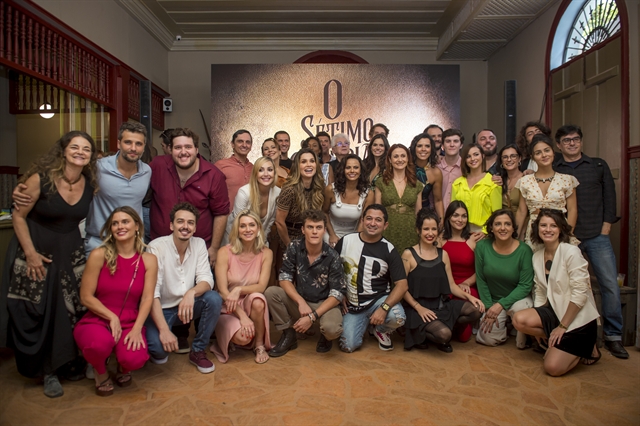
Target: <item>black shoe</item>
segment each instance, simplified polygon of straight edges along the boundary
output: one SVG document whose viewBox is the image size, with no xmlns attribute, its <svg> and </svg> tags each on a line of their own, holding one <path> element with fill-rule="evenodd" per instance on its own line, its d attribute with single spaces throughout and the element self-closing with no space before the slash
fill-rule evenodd
<svg viewBox="0 0 640 426">
<path fill-rule="evenodd" d="M 293 328 L 289 328 L 284 330 L 279 341 L 275 347 L 269 351 L 269 357 L 279 357 L 284 355 L 290 350 L 297 348 L 297 342 L 296 333 Z"/>
<path fill-rule="evenodd" d="M 449 353 L 453 352 L 453 350 L 452 346 L 448 343 L 444 343 L 442 344 L 438 344 L 437 347 L 440 350 L 444 352 Z"/>
<path fill-rule="evenodd" d="M 321 335 L 316 347 L 316 352 L 321 353 L 325 353 L 329 352 L 332 348 L 332 341 L 327 340 L 324 335 L 321 334 Z"/>
<path fill-rule="evenodd" d="M 177 338 L 178 342 L 178 350 L 175 351 L 175 353 L 182 354 L 190 353 L 191 349 L 190 345 L 189 344 L 188 337 L 179 337 Z"/>
<path fill-rule="evenodd" d="M 422 343 L 418 344 L 415 344 L 413 347 L 417 349 L 423 350 L 427 350 L 429 347 L 429 345 L 428 340 L 425 339 Z"/>
<path fill-rule="evenodd" d="M 618 358 L 623 359 L 629 359 L 629 354 L 625 349 L 620 341 L 605 341 L 605 346 L 607 350 L 609 350 L 612 355 Z"/>
</svg>

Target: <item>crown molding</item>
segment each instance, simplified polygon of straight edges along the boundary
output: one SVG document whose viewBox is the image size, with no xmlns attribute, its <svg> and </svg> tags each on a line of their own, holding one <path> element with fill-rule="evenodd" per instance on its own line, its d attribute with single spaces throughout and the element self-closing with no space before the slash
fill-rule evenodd
<svg viewBox="0 0 640 426">
<path fill-rule="evenodd" d="M 157 40 L 168 50 L 172 50 L 173 44 L 175 41 L 175 34 L 162 23 L 148 8 L 141 0 L 116 0 L 123 8 Z"/>
<path fill-rule="evenodd" d="M 438 39 L 434 37 L 377 37 L 341 39 L 328 38 L 263 38 L 254 37 L 250 38 L 217 39 L 219 40 L 184 38 L 180 41 L 174 41 L 170 51 L 285 51 L 346 50 L 371 51 L 388 50 L 411 51 L 436 51 L 438 43 Z"/>
</svg>

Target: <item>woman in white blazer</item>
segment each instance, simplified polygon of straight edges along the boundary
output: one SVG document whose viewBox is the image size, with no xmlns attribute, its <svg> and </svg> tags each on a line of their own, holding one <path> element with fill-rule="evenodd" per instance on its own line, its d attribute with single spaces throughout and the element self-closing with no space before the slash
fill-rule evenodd
<svg viewBox="0 0 640 426">
<path fill-rule="evenodd" d="M 222 242 L 222 246 L 229 244 L 229 237 L 235 217 L 239 215 L 243 210 L 248 209 L 254 212 L 261 220 L 266 239 L 272 226 L 275 221 L 276 209 L 276 200 L 280 193 L 280 188 L 276 186 L 276 167 L 272 159 L 267 157 L 260 157 L 254 164 L 249 183 L 241 187 L 237 193 L 232 211 L 228 217 L 227 226 Z"/>
<path fill-rule="evenodd" d="M 533 264 L 535 276 L 535 293 L 534 308 L 523 310 L 513 316 L 513 325 L 519 331 L 534 336 L 539 340 L 548 340 L 548 349 L 544 358 L 544 370 L 552 376 L 560 376 L 571 370 L 582 360 L 582 364 L 591 365 L 598 361 L 601 355 L 596 345 L 598 313 L 591 289 L 587 263 L 578 247 L 568 243 L 571 236 L 571 228 L 560 210 L 541 209 L 537 218 L 532 225 L 532 242 L 544 245 L 544 249 L 533 254 Z"/>
</svg>

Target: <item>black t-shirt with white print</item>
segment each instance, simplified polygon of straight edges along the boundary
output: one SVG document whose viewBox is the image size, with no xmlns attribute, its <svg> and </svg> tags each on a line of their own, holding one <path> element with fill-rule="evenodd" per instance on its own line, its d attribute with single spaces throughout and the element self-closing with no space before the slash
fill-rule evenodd
<svg viewBox="0 0 640 426">
<path fill-rule="evenodd" d="M 373 302 L 390 293 L 392 283 L 407 278 L 401 257 L 392 244 L 383 238 L 373 244 L 362 241 L 359 233 L 350 233 L 339 240 L 335 247 L 342 260 L 347 280 L 347 306 L 350 312 L 359 312 L 363 310 Z"/>
</svg>

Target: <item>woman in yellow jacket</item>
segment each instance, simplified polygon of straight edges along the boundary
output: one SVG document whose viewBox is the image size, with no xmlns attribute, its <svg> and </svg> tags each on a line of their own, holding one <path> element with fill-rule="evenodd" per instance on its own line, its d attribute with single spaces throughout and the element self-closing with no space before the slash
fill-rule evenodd
<svg viewBox="0 0 640 426">
<path fill-rule="evenodd" d="M 454 181 L 452 185 L 452 192 L 451 201 L 458 200 L 464 202 L 468 209 L 469 215 L 468 220 L 472 232 L 482 231 L 486 233 L 484 226 L 486 221 L 494 211 L 502 209 L 502 190 L 500 186 L 493 182 L 491 174 L 486 173 L 486 164 L 480 145 L 473 143 L 464 147 L 461 153 L 462 162 L 461 166 L 462 176 Z"/>
<path fill-rule="evenodd" d="M 561 211 L 542 208 L 532 226 L 532 242 L 544 245 L 544 250 L 535 251 L 532 259 L 535 276 L 535 295 L 534 308 L 518 311 L 513 318 L 513 325 L 518 331 L 534 336 L 540 341 L 547 341 L 548 347 L 544 359 L 544 369 L 550 376 L 561 376 L 575 367 L 581 360 L 583 364 L 590 365 L 598 361 L 601 355 L 596 345 L 598 313 L 591 288 L 587 262 L 578 247 L 570 244 L 571 228 Z"/>
</svg>

